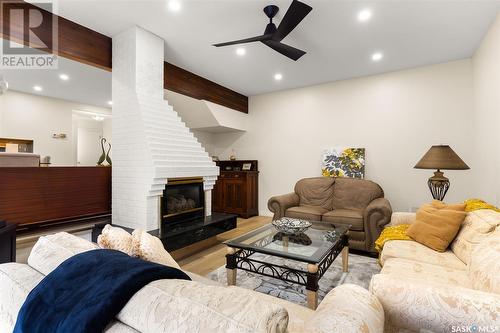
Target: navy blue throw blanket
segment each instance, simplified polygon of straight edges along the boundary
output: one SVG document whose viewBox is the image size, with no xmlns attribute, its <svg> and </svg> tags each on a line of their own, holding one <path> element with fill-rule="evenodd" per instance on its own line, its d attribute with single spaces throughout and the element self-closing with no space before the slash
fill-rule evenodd
<svg viewBox="0 0 500 333">
<path fill-rule="evenodd" d="M 30 292 L 19 313 L 13 333 L 53 333 L 57 332 L 72 333 L 93 333 L 102 332 L 136 292 L 152 281 L 162 279 L 178 279 L 191 280 L 182 270 L 130 257 L 126 254 L 119 251 L 99 249 L 85 252 L 74 256 L 61 263 L 56 269 L 49 274 Z"/>
</svg>

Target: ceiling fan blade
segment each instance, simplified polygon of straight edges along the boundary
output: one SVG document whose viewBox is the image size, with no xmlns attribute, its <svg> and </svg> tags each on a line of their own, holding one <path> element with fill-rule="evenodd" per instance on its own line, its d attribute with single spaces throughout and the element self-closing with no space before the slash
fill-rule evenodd
<svg viewBox="0 0 500 333">
<path fill-rule="evenodd" d="M 313 9 L 310 6 L 297 0 L 293 0 L 285 15 L 281 21 L 276 32 L 274 33 L 273 38 L 275 40 L 280 41 L 286 37 L 309 13 Z"/>
<path fill-rule="evenodd" d="M 274 35 L 270 34 L 265 34 L 263 35 L 254 37 L 238 40 L 227 42 L 215 44 L 213 44 L 213 46 L 218 47 L 227 46 L 231 45 L 247 43 L 260 41 L 264 41 L 270 39 Z"/>
<path fill-rule="evenodd" d="M 305 54 L 306 54 L 306 52 L 288 45 L 282 43 L 271 39 L 272 40 L 266 40 L 261 42 L 263 43 L 276 51 L 289 58 L 295 61 L 296 61 Z"/>
</svg>

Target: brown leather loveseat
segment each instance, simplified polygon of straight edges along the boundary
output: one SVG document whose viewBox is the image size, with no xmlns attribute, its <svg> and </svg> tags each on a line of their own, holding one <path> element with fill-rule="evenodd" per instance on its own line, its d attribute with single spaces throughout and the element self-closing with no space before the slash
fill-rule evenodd
<svg viewBox="0 0 500 333">
<path fill-rule="evenodd" d="M 352 249 L 375 252 L 374 243 L 385 225 L 390 222 L 392 211 L 389 201 L 384 198 L 384 192 L 379 185 L 371 181 L 361 179 L 347 178 L 316 177 L 302 179 L 297 182 L 293 193 L 273 197 L 268 200 L 268 208 L 274 213 L 273 219 L 278 219 L 284 216 L 288 217 L 305 219 L 311 221 L 319 221 L 339 225 L 346 224 L 351 225 L 349 245 Z"/>
</svg>

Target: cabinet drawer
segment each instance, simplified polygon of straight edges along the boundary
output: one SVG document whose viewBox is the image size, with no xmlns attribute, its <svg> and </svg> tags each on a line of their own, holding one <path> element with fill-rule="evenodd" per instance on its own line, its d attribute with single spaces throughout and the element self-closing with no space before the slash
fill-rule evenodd
<svg viewBox="0 0 500 333">
<path fill-rule="evenodd" d="M 223 178 L 243 178 L 245 177 L 245 173 L 239 172 L 221 172 L 220 176 L 218 177 Z"/>
</svg>

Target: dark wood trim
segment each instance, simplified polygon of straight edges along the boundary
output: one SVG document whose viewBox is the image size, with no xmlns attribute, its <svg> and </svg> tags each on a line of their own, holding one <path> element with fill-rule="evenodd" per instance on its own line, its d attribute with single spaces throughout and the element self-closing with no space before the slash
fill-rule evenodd
<svg viewBox="0 0 500 333">
<path fill-rule="evenodd" d="M 244 113 L 248 113 L 248 97 L 218 84 L 181 68 L 167 62 L 164 63 L 164 88 L 172 91 L 198 99 L 213 102 Z"/>
<path fill-rule="evenodd" d="M 0 172 L 0 219 L 17 225 L 20 230 L 27 227 L 31 228 L 35 225 L 54 225 L 71 220 L 111 214 L 111 167 L 1 167 Z"/>
<path fill-rule="evenodd" d="M 58 49 L 56 53 L 60 56 L 106 70 L 112 71 L 112 38 L 102 34 L 59 16 L 53 14 L 24 1 L 20 0 L 10 6 L 21 8 L 36 8 L 42 11 L 44 18 L 58 21 Z M 241 112 L 248 113 L 248 97 L 165 61 L 164 70 L 164 88 L 182 94 L 198 99 L 206 100 Z M 2 38 L 14 41 L 29 46 L 28 32 L 19 24 L 14 24 L 12 30 L 8 29 L 10 23 L 7 18 L 1 17 L 2 33 Z M 38 33 L 44 35 L 51 34 L 49 26 Z M 0 0 L 1 4 L 6 0 Z"/>
</svg>

